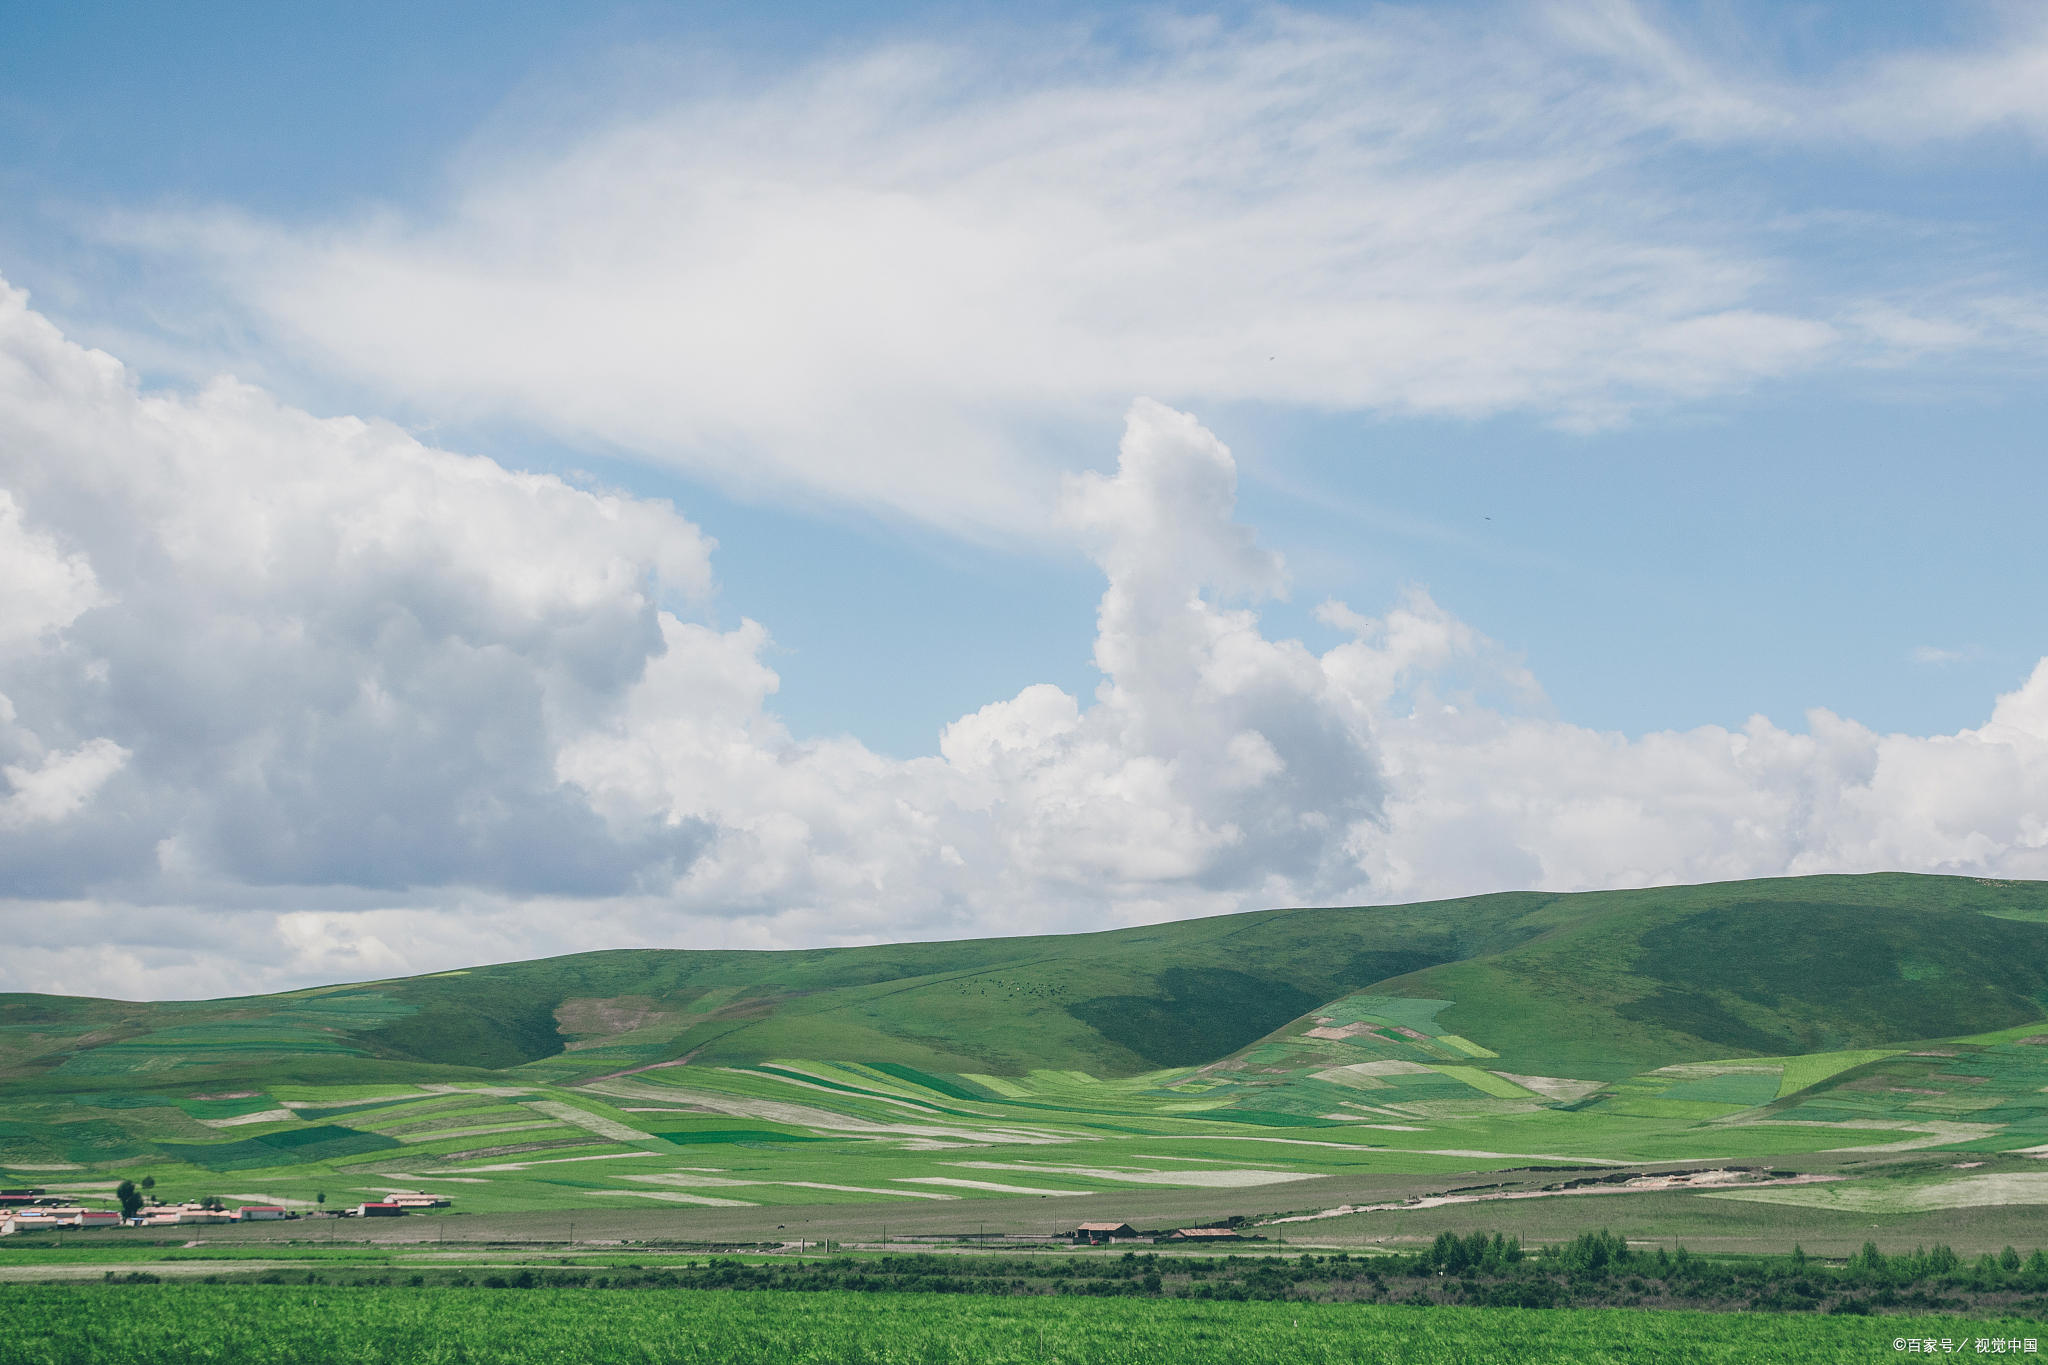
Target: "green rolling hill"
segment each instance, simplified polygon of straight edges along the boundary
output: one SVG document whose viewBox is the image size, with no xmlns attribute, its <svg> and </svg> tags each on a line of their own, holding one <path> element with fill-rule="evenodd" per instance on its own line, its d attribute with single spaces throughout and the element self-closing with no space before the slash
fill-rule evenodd
<svg viewBox="0 0 2048 1365">
<path fill-rule="evenodd" d="M 611 951 L 231 1000 L 141 1003 L 23 994 L 0 996 L 0 1173 L 13 1183 L 153 1173 L 165 1188 L 302 1199 L 308 1192 L 432 1188 L 476 1209 L 783 1206 L 794 1203 L 1054 1197 L 1166 1186 L 1253 1189 L 1326 1175 L 1941 1149 L 1989 1154 L 2048 1203 L 2048 1176 L 2028 1153 L 2048 1152 L 2048 884 L 1877 874 L 1568 895 L 1520 893 L 1393 907 L 1278 910 L 1092 934 L 785 952 Z"/>
<path fill-rule="evenodd" d="M 1885 874 L 1562 895 L 1515 893 L 1393 907 L 1277 910 L 1092 934 L 779 952 L 655 950 L 610 951 L 253 998 L 145 1004 L 36 995 L 0 995 L 0 1094 L 282 1078 L 335 1082 L 496 1071 L 545 1062 L 551 1075 L 613 1070 L 684 1058 L 711 1065 L 786 1059 L 892 1061 L 937 1071 L 1011 1075 L 1062 1068 L 1111 1077 L 1217 1062 L 1325 1004 L 1359 991 L 1451 1002 L 1441 1022 L 1501 1055 L 1503 1068 L 1606 1080 L 1694 1059 L 1836 1051 L 2000 1029 L 2048 1017 L 2048 884 Z"/>
</svg>

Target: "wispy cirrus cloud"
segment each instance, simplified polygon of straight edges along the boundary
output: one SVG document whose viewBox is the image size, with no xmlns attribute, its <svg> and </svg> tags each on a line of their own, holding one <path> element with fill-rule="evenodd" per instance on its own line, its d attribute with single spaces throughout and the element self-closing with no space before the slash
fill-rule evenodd
<svg viewBox="0 0 2048 1365">
<path fill-rule="evenodd" d="M 1110 420 L 1136 392 L 1190 405 L 1248 401 L 1314 408 L 1469 416 L 1514 412 L 1583 427 L 1812 370 L 2041 342 L 2013 282 L 1978 275 L 1957 291 L 1949 264 L 1904 245 L 1858 274 L 1810 247 L 1761 183 L 1716 195 L 1668 163 L 1674 148 L 1733 141 L 1813 145 L 1907 134 L 1912 93 L 1971 88 L 1967 73 L 2029 61 L 1991 50 L 1870 62 L 1799 86 L 1740 69 L 1651 10 L 1602 4 L 1497 12 L 1486 26 L 1400 8 L 1348 19 L 1274 10 L 1249 20 L 1160 22 L 1134 52 L 1068 40 L 910 42 L 833 58 L 746 89 L 712 86 L 573 129 L 528 126 L 465 163 L 440 200 L 307 225 L 272 222 L 227 208 L 125 214 L 108 232 L 200 275 L 209 307 L 228 307 L 254 344 L 425 419 L 506 419 L 749 490 L 849 503 L 980 535 L 1046 528 L 1079 424 Z M 2032 116 L 2017 78 L 1943 116 L 1940 136 Z M 2048 51 L 2031 27 L 2023 51 Z"/>
<path fill-rule="evenodd" d="M 1685 25 L 1672 6 L 1626 0 L 1587 0 L 1546 6 L 1547 28 L 1563 48 L 1578 55 L 1630 126 L 1660 128 L 1694 141 L 1812 146 L 1847 142 L 1894 147 L 1922 147 L 1991 132 L 2014 132 L 2038 142 L 2048 138 L 2048 18 L 2038 7 L 1999 3 L 1951 6 L 1939 17 L 1960 32 L 1941 43 L 1870 48 L 1816 69 L 1810 62 L 1795 72 L 1773 45 L 1774 38 L 1805 27 L 1796 16 L 1781 27 L 1751 25 L 1733 42 L 1729 29 Z"/>
</svg>

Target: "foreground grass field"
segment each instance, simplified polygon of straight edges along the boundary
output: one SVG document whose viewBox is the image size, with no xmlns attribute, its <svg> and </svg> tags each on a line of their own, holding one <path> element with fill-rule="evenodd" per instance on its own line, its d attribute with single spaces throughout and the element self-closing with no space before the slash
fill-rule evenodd
<svg viewBox="0 0 2048 1365">
<path fill-rule="evenodd" d="M 991 1299 L 921 1294 L 735 1294 L 706 1291 L 613 1294 L 559 1290 L 357 1289 L 281 1286 L 0 1286 L 0 1365 L 305 1365 L 768 1365 L 1016 1365 L 1070 1362 L 1080 1365 L 1406 1365 L 1517 1362 L 1521 1365 L 1715 1365 L 1719 1362 L 1840 1362 L 1894 1358 L 1926 1340 L 1975 1353 L 1976 1343 L 2048 1338 L 2038 1320 L 1974 1321 L 1934 1317 L 1869 1319 L 1586 1310 L 1459 1309 L 1280 1303 L 1135 1303 L 1073 1299 Z"/>
</svg>

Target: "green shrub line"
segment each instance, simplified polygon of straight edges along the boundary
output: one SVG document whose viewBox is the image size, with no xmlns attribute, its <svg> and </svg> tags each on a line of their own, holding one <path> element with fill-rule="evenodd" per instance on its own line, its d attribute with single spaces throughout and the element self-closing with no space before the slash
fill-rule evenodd
<svg viewBox="0 0 2048 1365">
<path fill-rule="evenodd" d="M 1355 1303 L 1534 1309 L 1646 1308 L 1864 1316 L 1935 1312 L 1975 1317 L 2015 1315 L 2048 1319 L 2048 1252 L 1988 1254 L 1966 1261 L 1944 1245 L 1888 1256 L 1870 1243 L 1844 1263 L 1827 1263 L 1795 1250 L 1784 1256 L 1701 1256 L 1679 1249 L 1640 1250 L 1605 1229 L 1533 1251 L 1502 1232 L 1441 1233 L 1431 1246 L 1413 1253 L 1189 1257 L 1132 1251 L 1117 1255 L 1065 1256 L 940 1253 L 741 1258 L 723 1254 L 653 1267 L 612 1258 L 597 1264 L 564 1258 L 516 1266 L 351 1264 L 327 1260 L 295 1268 L 208 1274 L 207 1284 L 322 1285 L 339 1288 L 662 1290 L 876 1293 L 1252 1302 Z M 167 1280 L 141 1264 L 131 1271 L 105 1271 L 106 1284 L 150 1284 Z"/>
</svg>

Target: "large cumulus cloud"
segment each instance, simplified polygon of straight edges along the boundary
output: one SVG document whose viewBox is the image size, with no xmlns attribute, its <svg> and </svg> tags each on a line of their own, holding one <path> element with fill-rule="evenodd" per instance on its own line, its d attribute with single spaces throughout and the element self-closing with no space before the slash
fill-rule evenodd
<svg viewBox="0 0 2048 1365">
<path fill-rule="evenodd" d="M 633 680 L 659 645 L 661 597 L 708 591 L 708 542 L 665 506 L 581 493 L 556 481 L 425 448 L 394 428 L 348 419 L 322 422 L 227 380 L 192 396 L 141 393 L 116 361 L 67 343 L 11 291 L 0 295 L 0 552 L 0 757 L 10 789 L 0 803 L 0 849 L 11 893 L 74 896 L 115 887 L 146 901 L 176 886 L 401 888 L 458 883 L 526 891 L 619 892 L 647 863 L 689 859 L 697 831 L 609 827 L 553 775 L 553 746 Z"/>
<path fill-rule="evenodd" d="M 721 835 L 678 889 L 690 901 L 766 913 L 789 905 L 818 905 L 874 934 L 908 923 L 921 929 L 1090 923 L 1109 907 L 1233 906 L 1241 896 L 1341 895 L 1359 880 L 1339 851 L 1344 831 L 1374 811 L 1380 790 L 1368 720 L 1303 645 L 1265 639 L 1254 611 L 1230 601 L 1279 588 L 1281 563 L 1233 521 L 1235 469 L 1228 451 L 1190 417 L 1142 400 L 1132 410 L 1114 476 L 1087 475 L 1069 484 L 1065 513 L 1107 575 L 1094 657 L 1105 679 L 1091 705 L 1048 685 L 1035 685 L 947 726 L 936 757 L 897 764 L 848 741 L 796 744 L 764 708 L 774 678 L 760 663 L 758 630 L 718 636 L 672 621 L 669 644 L 609 724 L 563 749 L 560 769 L 610 812 L 707 822 Z"/>
<path fill-rule="evenodd" d="M 115 360 L 68 343 L 15 292 L 0 292 L 0 908 L 12 949 L 0 962 L 0 987 L 179 996 L 624 944 L 759 946 L 1072 929 L 1286 903 L 1381 901 L 1517 887 L 1565 888 L 1892 867 L 2048 877 L 2048 664 L 1994 707 L 1984 726 L 1948 736 L 1882 735 L 1823 711 L 1794 732 L 1767 721 L 1629 738 L 1558 722 L 1517 660 L 1416 590 L 1376 618 L 1331 601 L 1318 614 L 1342 638 L 1325 651 L 1267 635 L 1259 604 L 1286 591 L 1285 564 L 1236 519 L 1232 456 L 1194 417 L 1145 400 L 1131 406 L 1114 469 L 1068 480 L 1059 508 L 1068 535 L 1103 571 L 1092 697 L 1037 684 L 957 719 L 922 758 L 888 759 L 852 739 L 796 736 L 776 716 L 766 626 L 710 622 L 711 543 L 671 508 L 436 450 L 377 422 L 316 419 L 227 380 L 193 394 L 143 392 Z"/>
</svg>

